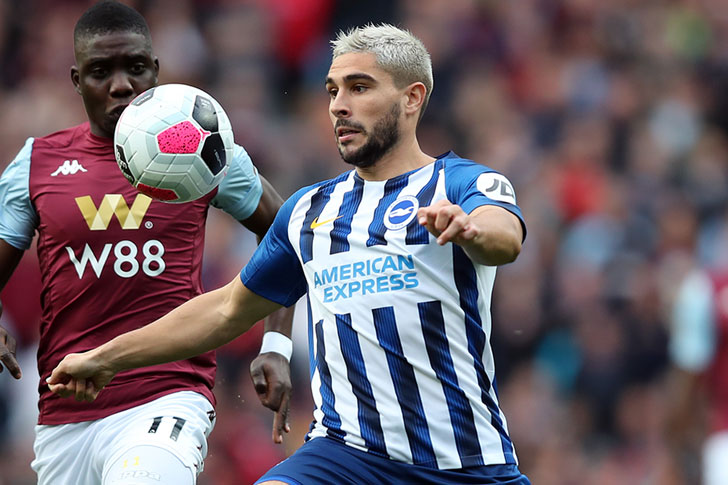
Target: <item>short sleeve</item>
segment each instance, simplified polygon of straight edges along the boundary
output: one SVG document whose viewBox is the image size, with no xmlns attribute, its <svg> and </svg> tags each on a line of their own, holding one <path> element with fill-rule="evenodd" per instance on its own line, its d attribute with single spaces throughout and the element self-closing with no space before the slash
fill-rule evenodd
<svg viewBox="0 0 728 485">
<path fill-rule="evenodd" d="M 301 264 L 288 236 L 289 222 L 293 209 L 304 190 L 303 188 L 286 201 L 279 210 L 273 223 L 248 263 L 241 272 L 241 281 L 248 289 L 265 298 L 287 307 L 296 303 L 307 290 L 307 285 Z"/>
<path fill-rule="evenodd" d="M 13 161 L 9 165 L 0 177 L 0 238 L 18 249 L 27 250 L 30 246 L 36 229 L 39 223 L 39 218 L 31 202 L 29 187 L 31 153 L 34 139 L 30 137 Z"/>
<path fill-rule="evenodd" d="M 517 204 L 515 189 L 507 177 L 485 166 L 463 160 L 463 161 L 447 163 L 445 167 L 446 192 L 449 201 L 460 206 L 468 214 L 480 206 L 489 205 L 494 205 L 502 207 L 517 216 L 522 225 L 524 241 L 526 236 L 526 225 L 520 208 Z"/>
<path fill-rule="evenodd" d="M 221 182 L 217 193 L 210 203 L 213 207 L 221 209 L 239 221 L 243 221 L 252 215 L 258 207 L 263 189 L 258 173 L 249 156 L 242 146 L 235 145 L 233 157 L 226 175 Z"/>
</svg>

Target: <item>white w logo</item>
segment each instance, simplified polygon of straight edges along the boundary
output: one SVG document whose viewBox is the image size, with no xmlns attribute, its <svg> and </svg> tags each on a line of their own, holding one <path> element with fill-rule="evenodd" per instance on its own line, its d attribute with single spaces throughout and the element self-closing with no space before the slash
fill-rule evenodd
<svg viewBox="0 0 728 485">
<path fill-rule="evenodd" d="M 74 174 L 80 171 L 87 172 L 87 170 L 79 163 L 77 159 L 71 160 L 65 160 L 50 176 L 57 176 L 60 172 L 60 174 L 65 175 Z"/>
</svg>

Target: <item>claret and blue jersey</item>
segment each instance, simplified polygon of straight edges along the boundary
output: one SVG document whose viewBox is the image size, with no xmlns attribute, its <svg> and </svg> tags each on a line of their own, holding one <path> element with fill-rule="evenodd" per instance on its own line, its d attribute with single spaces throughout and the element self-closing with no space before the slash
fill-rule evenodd
<svg viewBox="0 0 728 485">
<path fill-rule="evenodd" d="M 352 170 L 331 180 L 298 190 L 281 208 L 275 222 L 240 277 L 247 288 L 264 297 L 288 307 L 307 293 L 312 390 L 315 403 L 314 420 L 307 439 L 326 436 L 345 442 L 350 446 L 399 461 L 443 469 L 495 464 L 516 463 L 516 457 L 496 395 L 494 363 L 489 341 L 491 325 L 490 304 L 496 268 L 472 263 L 461 247 L 451 243 L 441 246 L 416 220 L 417 209 L 446 198 L 469 212 L 482 205 L 499 205 L 523 220 L 511 184 L 502 174 L 449 152 L 423 168 L 383 181 L 365 181 Z"/>
<path fill-rule="evenodd" d="M 240 221 L 248 218 L 257 208 L 263 189 L 255 167 L 243 147 L 236 146 L 228 173 L 219 187 L 200 199 L 184 204 L 164 204 L 139 193 L 122 174 L 115 159 L 112 139 L 94 136 L 86 123 L 39 138 L 30 138 L 0 178 L 0 238 L 18 249 L 27 250 L 35 236 L 43 290 L 40 298 L 42 309 L 38 357 L 39 378 L 39 423 L 51 425 L 99 419 L 179 390 L 195 390 L 214 402 L 215 359 L 211 352 L 187 360 L 127 371 L 119 374 L 92 405 L 51 394 L 44 380 L 67 353 L 86 351 L 119 335 L 156 319 L 203 291 L 201 277 L 205 223 L 209 205 L 220 208 Z"/>
</svg>

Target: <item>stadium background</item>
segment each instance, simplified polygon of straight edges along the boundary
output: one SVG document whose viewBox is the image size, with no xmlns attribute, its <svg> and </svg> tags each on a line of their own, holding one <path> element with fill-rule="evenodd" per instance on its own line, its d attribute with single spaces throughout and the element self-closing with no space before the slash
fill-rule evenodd
<svg viewBox="0 0 728 485">
<path fill-rule="evenodd" d="M 519 261 L 499 271 L 494 299 L 494 337 L 501 399 L 524 470 L 536 485 L 685 483 L 670 471 L 663 419 L 671 396 L 667 350 L 669 306 L 680 277 L 694 265 L 720 266 L 728 263 L 728 3 L 722 0 L 417 0 L 349 2 L 332 0 L 128 1 L 147 17 L 161 64 L 161 82 L 185 82 L 208 90 L 223 104 L 233 123 L 237 142 L 246 147 L 261 171 L 285 197 L 301 186 L 345 170 L 334 147 L 323 82 L 330 58 L 327 40 L 340 29 L 370 21 L 389 21 L 410 29 L 424 41 L 432 55 L 435 72 L 434 95 L 419 132 L 423 148 L 433 156 L 450 149 L 504 172 L 513 182 L 530 231 Z M 0 0 L 0 169 L 8 164 L 27 136 L 44 134 L 85 120 L 82 105 L 70 82 L 73 24 L 89 1 L 39 0 Z M 200 485 L 246 484 L 298 446 L 309 425 L 311 407 L 303 321 L 297 318 L 291 434 L 283 447 L 270 443 L 271 414 L 259 406 L 246 371 L 256 352 L 260 329 L 222 349 L 217 387 L 219 421 L 210 441 L 210 452 Z M 30 467 L 37 380 L 33 365 L 38 314 L 36 256 L 29 250 L 1 298 L 6 309 L 1 321 L 19 337 L 25 377 L 16 383 L 5 373 L 0 375 L 0 485 L 35 483 Z M 208 290 L 227 282 L 245 262 L 256 244 L 253 237 L 223 214 L 210 211 L 204 277 Z M 693 473 L 689 459 L 681 468 Z"/>
</svg>

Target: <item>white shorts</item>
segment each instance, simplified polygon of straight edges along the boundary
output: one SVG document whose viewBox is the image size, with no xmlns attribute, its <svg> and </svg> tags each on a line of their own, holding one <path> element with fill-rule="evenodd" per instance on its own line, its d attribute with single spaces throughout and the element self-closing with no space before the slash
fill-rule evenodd
<svg viewBox="0 0 728 485">
<path fill-rule="evenodd" d="M 195 484 L 197 475 L 203 470 L 203 460 L 207 453 L 207 438 L 214 427 L 215 415 L 211 403 L 203 396 L 190 390 L 167 395 L 147 403 L 98 420 L 58 425 L 36 425 L 35 458 L 31 466 L 38 476 L 38 485 L 76 484 L 81 485 L 131 485 L 152 483 L 159 484 Z"/>
</svg>

